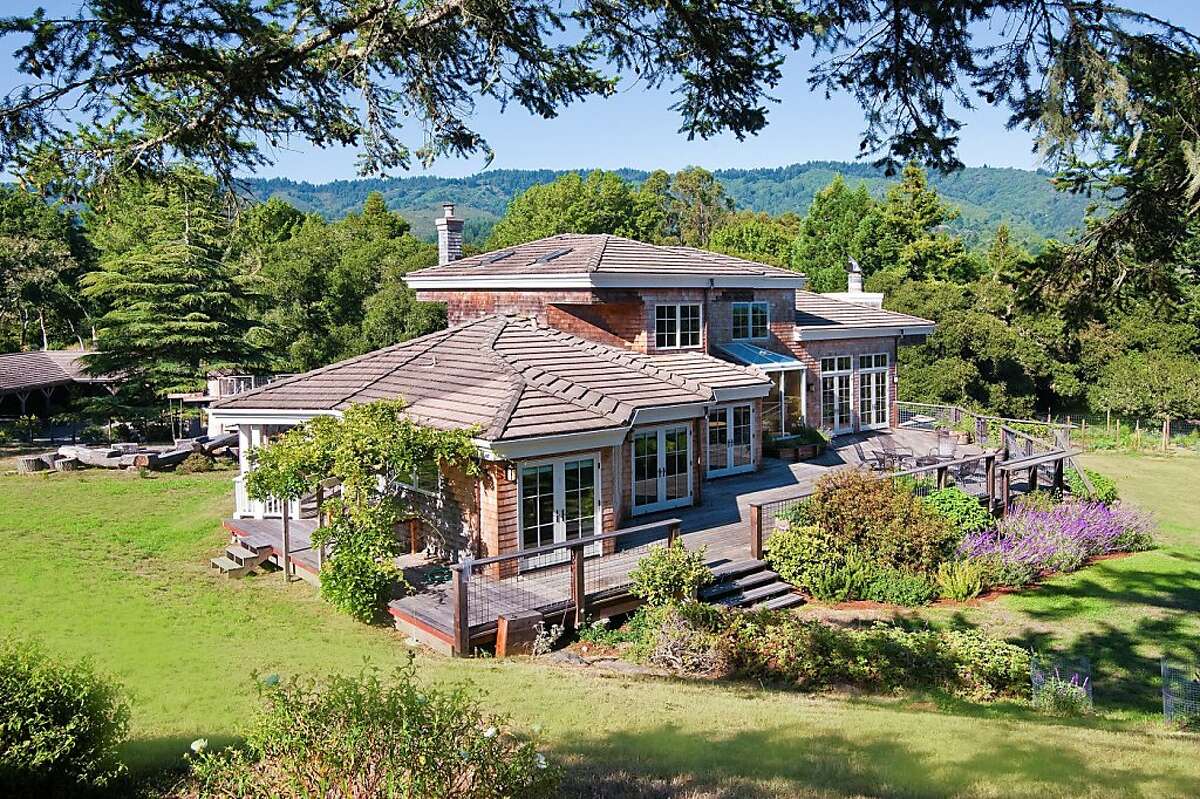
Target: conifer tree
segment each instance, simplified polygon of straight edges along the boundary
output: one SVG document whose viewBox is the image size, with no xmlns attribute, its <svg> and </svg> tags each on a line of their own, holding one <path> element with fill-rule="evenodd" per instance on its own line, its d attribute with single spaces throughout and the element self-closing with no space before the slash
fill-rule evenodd
<svg viewBox="0 0 1200 799">
<path fill-rule="evenodd" d="M 201 389 L 206 371 L 218 368 L 243 368 L 258 361 L 247 316 L 246 291 L 222 257 L 229 223 L 220 210 L 216 183 L 193 170 L 177 170 L 169 180 L 130 184 L 122 188 L 121 201 L 114 203 L 108 217 L 100 210 L 95 227 L 106 227 L 98 269 L 84 277 L 84 293 L 108 308 L 98 322 L 99 352 L 90 359 L 89 368 L 95 374 L 122 375 L 118 405 L 129 411 L 151 409 L 164 394 Z M 136 227 L 137 237 L 128 234 L 130 222 Z"/>
</svg>

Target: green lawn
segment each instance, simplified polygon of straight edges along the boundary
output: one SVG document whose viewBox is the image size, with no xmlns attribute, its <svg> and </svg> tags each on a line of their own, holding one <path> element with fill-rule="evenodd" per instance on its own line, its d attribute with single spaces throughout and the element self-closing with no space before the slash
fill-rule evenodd
<svg viewBox="0 0 1200 799">
<path fill-rule="evenodd" d="M 978 707 L 917 697 L 890 699 L 806 696 L 745 685 L 714 685 L 580 673 L 519 661 L 457 661 L 419 653 L 419 669 L 430 681 L 470 680 L 523 726 L 541 724 L 553 753 L 569 764 L 569 790 L 595 796 L 901 795 L 906 796 L 1192 796 L 1200 794 L 1200 760 L 1196 738 L 1168 732 L 1149 716 L 1155 687 L 1139 688 L 1130 679 L 1128 697 L 1113 697 L 1096 686 L 1105 716 L 1082 723 L 1058 723 L 1016 706 Z M 40 637 L 50 648 L 71 656 L 88 655 L 125 684 L 135 706 L 128 760 L 137 769 L 171 765 L 197 736 L 217 743 L 233 740 L 254 707 L 252 674 L 345 671 L 368 662 L 386 667 L 407 657 L 403 640 L 393 631 L 356 624 L 323 604 L 306 584 L 284 586 L 278 575 L 229 582 L 209 574 L 206 561 L 225 540 L 217 521 L 230 508 L 230 474 L 154 477 L 94 471 L 43 477 L 0 476 L 0 630 Z M 1156 665 L 1156 652 L 1164 645 L 1185 648 L 1197 631 L 1196 561 L 1200 558 L 1198 459 L 1104 456 L 1092 460 L 1117 477 L 1127 497 L 1160 506 L 1167 549 L 1097 565 L 1031 594 L 960 611 L 961 620 L 1069 648 L 1080 642 L 1099 642 L 1111 660 L 1129 668 Z"/>
</svg>

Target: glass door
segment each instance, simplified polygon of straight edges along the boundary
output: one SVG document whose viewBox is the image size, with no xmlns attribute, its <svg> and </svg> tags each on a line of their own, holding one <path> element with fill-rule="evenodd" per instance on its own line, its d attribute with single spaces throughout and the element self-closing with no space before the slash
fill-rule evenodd
<svg viewBox="0 0 1200 799">
<path fill-rule="evenodd" d="M 822 358 L 821 396 L 822 402 L 822 427 L 836 434 L 852 430 L 851 391 L 851 380 L 852 360 L 850 355 Z"/>
<path fill-rule="evenodd" d="M 860 385 L 859 403 L 860 423 L 861 429 L 882 429 L 888 427 L 888 356 L 884 354 L 865 355 L 859 357 Z"/>
<path fill-rule="evenodd" d="M 598 533 L 597 458 L 587 457 L 525 465 L 520 468 L 519 490 L 520 522 L 520 546 L 523 551 L 551 544 L 592 537 Z M 536 568 L 570 560 L 569 550 L 565 548 L 523 559 L 521 568 Z M 589 555 L 599 553 L 599 544 L 592 544 L 586 549 Z"/>
<path fill-rule="evenodd" d="M 633 513 L 642 513 L 690 504 L 692 500 L 691 477 L 690 425 L 679 425 L 635 432 L 633 440 Z"/>
<path fill-rule="evenodd" d="M 708 413 L 708 448 L 707 477 L 716 477 L 754 469 L 753 407 L 749 404 L 742 404 L 713 409 Z"/>
</svg>

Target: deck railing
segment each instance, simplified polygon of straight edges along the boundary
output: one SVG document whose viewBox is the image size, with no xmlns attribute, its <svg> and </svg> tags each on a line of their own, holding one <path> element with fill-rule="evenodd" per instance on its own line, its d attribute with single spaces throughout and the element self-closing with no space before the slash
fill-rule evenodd
<svg viewBox="0 0 1200 799">
<path fill-rule="evenodd" d="M 898 402 L 899 427 L 913 429 L 950 429 L 968 432 L 973 435 L 975 443 L 984 448 L 1003 448 L 1006 443 L 1003 432 L 1006 428 L 1011 432 L 1040 443 L 1049 451 L 1055 448 L 1069 446 L 1069 433 L 1071 425 L 1057 422 L 1005 417 L 977 413 L 959 406 L 928 403 Z M 1024 432 L 1014 429 L 1015 425 L 1024 428 Z"/>
<path fill-rule="evenodd" d="M 240 475 L 234 478 L 235 496 L 235 516 L 239 518 L 282 518 L 283 500 L 276 497 L 270 497 L 266 500 L 256 500 L 250 497 L 246 489 L 244 476 Z M 301 500 L 292 500 L 289 504 L 289 518 L 296 519 L 301 518 Z"/>
<path fill-rule="evenodd" d="M 470 655 L 472 636 L 496 634 L 497 640 L 507 637 L 499 632 L 508 625 L 543 619 L 577 626 L 593 615 L 607 616 L 633 608 L 639 602 L 628 595 L 629 573 L 652 546 L 673 542 L 679 535 L 681 520 L 672 518 L 639 526 L 505 554 L 475 559 L 468 557 L 452 567 L 452 591 L 455 655 Z"/>
<path fill-rule="evenodd" d="M 294 375 L 285 373 L 271 375 L 237 375 L 218 378 L 218 397 L 229 397 L 255 389 Z"/>
</svg>

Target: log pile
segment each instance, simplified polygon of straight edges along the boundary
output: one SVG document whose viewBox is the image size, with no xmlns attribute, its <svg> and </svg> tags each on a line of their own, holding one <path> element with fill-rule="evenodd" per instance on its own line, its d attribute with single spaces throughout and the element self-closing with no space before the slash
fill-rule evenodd
<svg viewBox="0 0 1200 799">
<path fill-rule="evenodd" d="M 209 457 L 238 457 L 238 433 L 230 433 L 219 436 L 177 440 L 171 448 L 149 448 L 136 444 L 123 443 L 103 446 L 63 445 L 56 451 L 22 457 L 17 460 L 17 472 L 30 473 L 47 470 L 67 471 L 85 467 L 139 470 L 143 469 L 156 470 L 173 469 L 194 453 L 201 453 Z"/>
</svg>

